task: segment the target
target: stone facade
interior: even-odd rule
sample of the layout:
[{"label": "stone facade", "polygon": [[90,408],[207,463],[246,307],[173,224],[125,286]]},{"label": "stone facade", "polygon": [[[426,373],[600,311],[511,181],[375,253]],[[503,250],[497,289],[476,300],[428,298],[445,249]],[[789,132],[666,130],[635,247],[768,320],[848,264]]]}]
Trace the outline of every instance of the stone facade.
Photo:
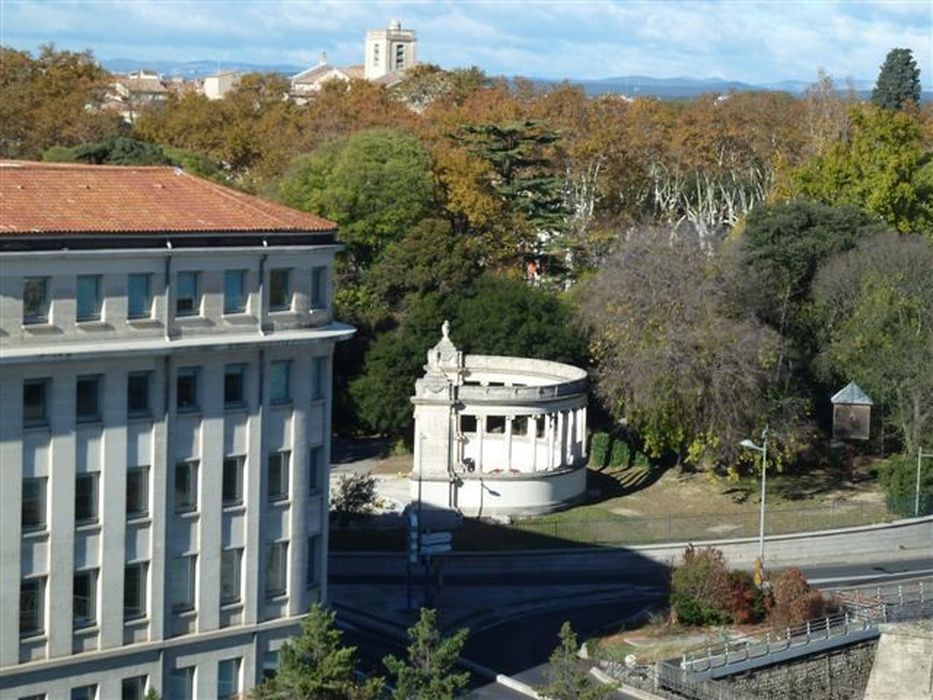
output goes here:
[{"label": "stone facade", "polygon": [[440,342],[429,351],[424,376],[417,381],[413,403],[415,407],[415,451],[411,486],[412,498],[437,507],[454,509],[466,515],[526,515],[556,510],[578,501],[585,493],[587,372],[561,363],[516,357],[464,355],[451,342],[446,321]]}]

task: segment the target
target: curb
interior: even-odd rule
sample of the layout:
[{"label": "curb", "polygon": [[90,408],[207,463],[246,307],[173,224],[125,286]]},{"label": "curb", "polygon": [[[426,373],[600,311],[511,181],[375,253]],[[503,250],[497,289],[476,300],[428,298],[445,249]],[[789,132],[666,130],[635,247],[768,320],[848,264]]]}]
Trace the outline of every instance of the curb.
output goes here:
[{"label": "curb", "polygon": [[533,687],[516,679],[504,674],[498,673],[494,670],[476,663],[468,659],[460,657],[460,665],[477,674],[487,678],[516,692],[520,693],[536,700],[545,700]]}]

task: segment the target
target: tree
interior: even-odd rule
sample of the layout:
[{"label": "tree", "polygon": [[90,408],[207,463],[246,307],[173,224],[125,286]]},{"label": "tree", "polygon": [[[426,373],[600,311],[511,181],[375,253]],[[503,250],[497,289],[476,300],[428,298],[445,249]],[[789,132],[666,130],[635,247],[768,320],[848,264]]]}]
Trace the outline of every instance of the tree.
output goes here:
[{"label": "tree", "polygon": [[782,632],[788,627],[800,626],[811,620],[820,618],[833,611],[833,603],[826,599],[821,592],[812,588],[798,567],[791,567],[780,573],[774,581],[772,589],[772,601],[769,615],[771,624],[777,631]]},{"label": "tree", "polygon": [[353,473],[341,477],[331,501],[331,510],[336,514],[341,526],[345,528],[351,517],[366,513],[373,509],[377,501],[376,482],[375,477],[368,473],[364,474]]},{"label": "tree", "polygon": [[908,103],[919,104],[921,92],[920,71],[913,57],[911,49],[903,48],[893,48],[887,55],[885,61],[880,68],[879,75],[871,99],[874,104],[887,110],[902,110]]},{"label": "tree", "polygon": [[44,161],[63,162],[81,162],[93,164],[128,165],[170,165],[174,163],[160,146],[144,142],[129,137],[115,136],[100,142],[80,145],[70,148],[56,146],[45,151],[42,158]]},{"label": "tree", "polygon": [[894,112],[870,106],[852,107],[848,136],[790,173],[779,194],[786,199],[798,194],[834,206],[855,206],[876,215],[901,232],[916,232],[933,235],[933,156],[924,143],[921,124],[916,116],[904,111]]},{"label": "tree", "polygon": [[[596,390],[610,414],[639,433],[648,454],[657,458],[668,452],[697,467],[715,467],[742,458],[736,447],[741,439],[760,431],[769,414],[768,389],[779,347],[779,337],[742,308],[729,303],[726,282],[696,241],[682,240],[668,230],[635,230],[584,286],[580,294],[580,314],[590,331],[590,347],[596,363]],[[796,426],[784,425],[778,430],[772,423],[773,433],[782,434],[783,446],[792,446]]]},{"label": "tree", "polygon": [[315,603],[302,621],[300,636],[285,643],[280,652],[280,665],[275,675],[256,686],[252,695],[258,700],[367,700],[376,698],[380,695],[383,683],[382,678],[373,678],[361,683],[356,679],[355,658],[355,647],[346,647],[341,644],[342,632],[335,627],[335,614]]},{"label": "tree", "polygon": [[559,634],[560,643],[551,653],[546,673],[548,684],[535,690],[542,696],[552,700],[597,700],[610,697],[615,693],[612,687],[591,681],[585,671],[581,669],[577,655],[578,649],[577,637],[569,622],[565,621],[562,625]]},{"label": "tree", "polygon": [[813,294],[821,329],[821,351],[816,363],[823,376],[839,384],[854,380],[877,402],[885,405],[884,417],[897,428],[907,453],[915,454],[923,439],[933,433],[933,273],[933,242],[920,237],[882,234],[862,241],[855,249],[832,258],[818,273],[813,283]]},{"label": "tree", "polygon": [[678,623],[689,625],[713,625],[728,622],[730,618],[731,579],[725,558],[721,550],[709,547],[698,550],[689,545],[683,554],[682,560],[675,568],[671,578],[670,604],[672,614]]},{"label": "tree", "polygon": [[383,663],[395,679],[395,690],[392,697],[396,700],[451,700],[469,683],[469,672],[455,673],[461,649],[468,635],[468,630],[464,628],[447,637],[442,636],[436,626],[437,613],[433,609],[421,608],[419,620],[407,631],[410,642],[407,651],[407,660],[402,660],[391,655],[384,658]]},{"label": "tree", "polygon": [[363,268],[376,260],[390,243],[400,240],[428,211],[433,201],[429,157],[416,138],[392,129],[376,129],[358,133],[340,142],[327,146],[297,160],[289,172],[278,184],[278,194],[286,204],[332,219],[339,224],[339,238],[348,244],[354,264]]},{"label": "tree", "polygon": [[38,159],[43,151],[55,145],[71,146],[100,140],[122,132],[125,128],[118,114],[101,110],[110,75],[99,66],[90,51],[81,52],[59,51],[51,44],[41,46],[38,57],[34,58],[27,52],[0,46],[0,90],[4,98],[0,101],[0,157]]}]

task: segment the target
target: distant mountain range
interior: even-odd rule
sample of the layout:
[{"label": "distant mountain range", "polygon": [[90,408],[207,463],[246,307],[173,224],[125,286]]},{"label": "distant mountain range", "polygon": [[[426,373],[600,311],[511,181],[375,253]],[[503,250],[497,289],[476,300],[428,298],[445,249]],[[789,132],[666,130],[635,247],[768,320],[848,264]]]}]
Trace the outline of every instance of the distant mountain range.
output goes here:
[{"label": "distant mountain range", "polygon": [[[703,94],[768,90],[802,94],[813,81],[787,80],[772,83],[754,84],[715,77],[705,78],[682,77],[662,78],[635,75],[611,77],[602,79],[576,80],[568,77],[567,82],[581,86],[588,95],[621,94],[629,97],[642,96],[652,96],[667,99],[689,99]],[[123,73],[143,69],[154,70],[168,77],[177,76],[187,79],[201,78],[223,70],[231,70],[243,72],[272,72],[287,75],[294,75],[308,67],[296,65],[262,65],[234,62],[222,62],[205,60],[181,62],[163,61],[142,61],[130,59],[104,59],[100,61],[107,70],[116,73]],[[854,79],[850,82],[861,97],[868,97],[874,85],[874,80]],[[532,82],[542,86],[558,84],[565,81],[531,77]],[[933,100],[933,91],[923,91],[921,101],[926,102]],[[841,81],[838,85],[840,91],[848,90],[848,82]]]}]

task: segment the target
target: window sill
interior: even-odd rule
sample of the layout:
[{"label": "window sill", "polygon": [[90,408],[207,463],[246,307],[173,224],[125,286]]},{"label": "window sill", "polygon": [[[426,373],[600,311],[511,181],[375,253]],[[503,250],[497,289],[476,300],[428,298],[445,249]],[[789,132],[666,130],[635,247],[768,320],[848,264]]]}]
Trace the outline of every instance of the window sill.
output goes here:
[{"label": "window sill", "polygon": [[140,412],[140,413],[127,414],[127,423],[133,423],[152,422],[154,419],[151,413],[148,412],[144,413]]},{"label": "window sill", "polygon": [[237,601],[221,602],[220,607],[221,612],[235,612],[243,610],[243,604],[242,600],[235,600]]},{"label": "window sill", "polygon": [[23,540],[38,540],[46,538],[49,534],[49,531],[46,525],[35,528],[23,529],[21,533]]},{"label": "window sill", "polygon": [[38,335],[56,335],[64,333],[59,327],[47,322],[37,322],[35,323],[22,323],[22,330],[27,333]]},{"label": "window sill", "polygon": [[269,404],[271,408],[278,409],[291,409],[293,406],[293,401],[289,398],[290,399],[278,400],[270,400]]},{"label": "window sill", "polygon": [[174,512],[174,515],[180,518],[193,520],[199,518],[199,511],[195,508],[194,508],[180,510],[176,509]]},{"label": "window sill", "polygon": [[128,514],[126,524],[138,528],[147,527],[151,524],[151,520],[148,513]]},{"label": "window sill", "polygon": [[95,416],[81,417],[76,418],[76,426],[79,428],[93,427],[102,428],[102,421],[100,416],[96,415]]},{"label": "window sill", "polygon": [[127,318],[127,324],[131,327],[137,329],[147,329],[162,328],[163,324],[160,320],[149,317],[141,317],[137,318]]},{"label": "window sill", "polygon": [[266,603],[283,603],[288,601],[288,596],[287,592],[277,592],[273,593],[267,592],[264,599]]},{"label": "window sill", "polygon": [[50,423],[46,420],[41,422],[36,422],[24,423],[23,428],[24,432],[28,431],[32,431],[36,432],[41,431],[50,431]]},{"label": "window sill", "polygon": [[46,643],[48,640],[46,632],[43,630],[38,631],[32,631],[24,633],[20,633],[19,640],[21,644],[33,644]]},{"label": "window sill", "polygon": [[291,504],[291,499],[287,496],[281,496],[283,497],[270,498],[268,501],[268,505],[271,507],[284,508],[288,508]]},{"label": "window sill", "polygon": [[172,615],[178,618],[183,619],[191,619],[197,617],[197,610],[194,606],[188,607],[187,606],[183,608],[172,608]]},{"label": "window sill", "polygon": [[248,413],[248,407],[245,402],[240,403],[232,404],[225,404],[224,409],[225,414]]},{"label": "window sill", "polygon": [[246,511],[246,506],[241,500],[240,502],[225,504],[222,507],[222,512],[225,514],[229,514],[233,515],[245,513]]},{"label": "window sill", "polygon": [[148,613],[141,613],[140,615],[136,615],[129,617],[124,617],[123,622],[125,627],[130,626],[135,628],[139,628],[148,625],[149,622]]},{"label": "window sill", "polygon": [[86,623],[73,627],[73,635],[84,637],[96,635],[101,631],[98,623],[96,620],[91,622]]},{"label": "window sill", "polygon": [[195,407],[176,407],[176,412],[178,416],[200,416],[201,412],[200,406]]},{"label": "window sill", "polygon": [[174,322],[177,328],[201,328],[212,327],[216,324],[211,320],[205,317],[199,315],[181,316],[176,315]]},{"label": "window sill", "polygon": [[223,321],[231,325],[253,325],[258,323],[258,318],[250,313],[244,311],[242,312],[224,312],[222,316]]},{"label": "window sill", "polygon": [[111,324],[99,319],[89,319],[87,320],[80,320],[76,321],[76,328],[83,331],[93,332],[110,331],[114,330],[114,328]]},{"label": "window sill", "polygon": [[83,534],[98,531],[100,531],[101,527],[99,520],[95,519],[94,521],[90,521],[76,522],[75,528],[75,532]]}]

